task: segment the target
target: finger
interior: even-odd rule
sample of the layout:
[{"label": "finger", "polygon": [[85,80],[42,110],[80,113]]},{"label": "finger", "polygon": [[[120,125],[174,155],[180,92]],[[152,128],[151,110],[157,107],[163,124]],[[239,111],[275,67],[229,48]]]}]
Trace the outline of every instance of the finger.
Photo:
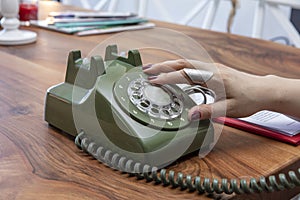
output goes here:
[{"label": "finger", "polygon": [[180,71],[175,71],[167,73],[162,73],[157,76],[149,76],[148,79],[150,83],[155,84],[163,85],[164,84],[191,84],[190,79],[186,77],[186,76],[183,70],[178,70]]},{"label": "finger", "polygon": [[176,71],[185,68],[191,68],[193,67],[190,63],[189,61],[182,59],[181,60],[177,60],[167,61],[164,62],[151,65],[152,64],[145,65],[143,68],[144,73],[151,74],[155,74],[166,73]]},{"label": "finger", "polygon": [[164,62],[151,65],[152,64],[145,65],[143,68],[144,73],[156,75],[162,73],[166,73],[183,69],[184,68],[190,68],[203,70],[212,71],[212,72],[217,71],[218,65],[217,63],[206,63],[199,61],[191,60],[179,59],[181,60],[166,61]]},{"label": "finger", "polygon": [[188,116],[189,120],[194,121],[208,119],[217,117],[226,116],[226,101],[220,101],[215,103],[209,104],[202,104],[192,107],[189,111]]}]

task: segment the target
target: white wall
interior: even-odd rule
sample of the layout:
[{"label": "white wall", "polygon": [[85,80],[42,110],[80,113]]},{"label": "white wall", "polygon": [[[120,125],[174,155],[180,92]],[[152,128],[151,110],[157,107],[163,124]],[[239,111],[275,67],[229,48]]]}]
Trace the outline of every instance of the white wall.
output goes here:
[{"label": "white wall", "polygon": [[[148,8],[146,15],[148,18],[161,20],[171,22],[178,23],[184,16],[190,12],[192,8],[200,2],[200,0],[149,0]],[[233,23],[232,29],[232,33],[250,37],[252,32],[252,28],[255,6],[257,4],[257,0],[240,0],[239,7]],[[274,37],[281,36],[288,36],[283,29],[276,20],[275,21],[271,12],[267,9],[265,18],[263,35],[262,38],[268,40]],[[231,4],[230,0],[221,0],[214,23],[213,22],[212,30],[223,32],[226,32],[227,21],[231,8]],[[139,0],[119,0],[117,10],[122,11],[136,11],[137,9],[136,2]],[[204,17],[206,13],[207,9],[205,9],[195,17],[189,24],[191,26],[199,27],[202,25]],[[289,18],[290,12],[290,8],[281,6],[281,10],[282,10],[285,16]],[[79,6],[79,0],[67,0],[72,2],[74,4]],[[99,0],[89,0],[91,5],[95,5]]]}]

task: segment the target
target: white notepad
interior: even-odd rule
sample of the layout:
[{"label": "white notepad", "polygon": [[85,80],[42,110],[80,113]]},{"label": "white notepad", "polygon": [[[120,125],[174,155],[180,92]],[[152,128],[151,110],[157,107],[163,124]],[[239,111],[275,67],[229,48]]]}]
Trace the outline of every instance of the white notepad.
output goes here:
[{"label": "white notepad", "polygon": [[271,111],[264,110],[259,112],[258,112],[248,117],[243,118],[239,118],[239,120],[246,121],[246,122],[262,126],[272,130],[274,130],[283,134],[291,136],[297,135],[300,131],[300,122],[287,116],[283,114]]}]

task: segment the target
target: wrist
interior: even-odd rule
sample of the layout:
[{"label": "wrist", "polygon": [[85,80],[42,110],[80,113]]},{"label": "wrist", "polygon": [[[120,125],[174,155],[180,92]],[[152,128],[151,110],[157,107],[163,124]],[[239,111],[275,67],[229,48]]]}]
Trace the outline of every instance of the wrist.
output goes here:
[{"label": "wrist", "polygon": [[283,104],[284,96],[285,96],[282,81],[280,77],[273,75],[265,75],[267,76],[262,76],[259,84],[261,88],[262,86],[261,92],[259,92],[259,94],[262,98],[261,103],[261,110],[269,110],[274,111],[281,112],[281,105]]}]

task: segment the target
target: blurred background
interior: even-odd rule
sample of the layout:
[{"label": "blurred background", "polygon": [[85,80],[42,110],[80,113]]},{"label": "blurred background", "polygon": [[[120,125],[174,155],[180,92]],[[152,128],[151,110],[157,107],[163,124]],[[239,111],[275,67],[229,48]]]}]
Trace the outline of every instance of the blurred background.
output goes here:
[{"label": "blurred background", "polygon": [[259,38],[267,40],[271,40],[288,45],[300,47],[300,39],[299,35],[300,23],[300,0],[199,0],[136,0],[60,0],[62,3],[79,6],[89,9],[100,10],[126,11],[137,12],[141,15],[150,19],[154,19],[208,29],[223,32],[228,32],[229,15],[232,15],[232,22],[230,28],[231,33],[251,37]]}]

